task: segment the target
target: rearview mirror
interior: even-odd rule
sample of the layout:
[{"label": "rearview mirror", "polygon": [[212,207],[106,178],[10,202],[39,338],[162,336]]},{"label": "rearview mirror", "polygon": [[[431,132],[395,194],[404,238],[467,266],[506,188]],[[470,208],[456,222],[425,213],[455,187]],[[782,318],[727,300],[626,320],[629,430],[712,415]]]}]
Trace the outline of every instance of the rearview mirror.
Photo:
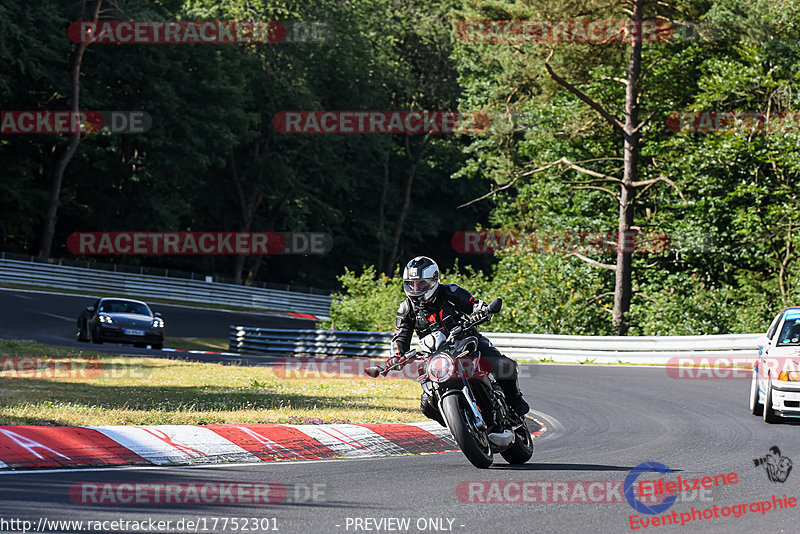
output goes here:
[{"label": "rearview mirror", "polygon": [[502,306],[502,300],[501,298],[497,298],[488,305],[488,311],[493,314],[497,313],[501,310]]},{"label": "rearview mirror", "polygon": [[95,306],[88,306],[84,309],[89,312],[93,312],[95,308],[93,307]]},{"label": "rearview mirror", "polygon": [[378,376],[381,372],[383,370],[379,367],[375,366],[371,366],[371,367],[366,368],[364,372],[369,376],[374,378]]},{"label": "rearview mirror", "polygon": [[162,316],[161,312],[156,311],[155,313],[154,311],[154,317],[162,317]]}]

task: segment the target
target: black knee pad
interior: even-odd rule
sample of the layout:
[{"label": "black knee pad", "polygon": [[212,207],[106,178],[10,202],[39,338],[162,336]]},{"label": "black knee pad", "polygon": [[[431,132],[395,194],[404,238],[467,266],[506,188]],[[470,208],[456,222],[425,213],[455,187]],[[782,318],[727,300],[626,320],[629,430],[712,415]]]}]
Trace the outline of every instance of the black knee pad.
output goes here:
[{"label": "black knee pad", "polygon": [[506,357],[503,357],[496,360],[495,369],[495,378],[499,381],[509,380],[514,381],[518,378],[518,366],[517,362]]}]

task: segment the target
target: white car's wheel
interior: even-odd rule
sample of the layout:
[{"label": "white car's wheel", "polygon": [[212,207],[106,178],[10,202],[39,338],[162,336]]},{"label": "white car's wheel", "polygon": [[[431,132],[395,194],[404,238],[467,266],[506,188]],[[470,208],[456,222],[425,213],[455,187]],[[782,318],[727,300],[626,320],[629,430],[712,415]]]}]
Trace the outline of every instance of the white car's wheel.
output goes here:
[{"label": "white car's wheel", "polygon": [[76,338],[78,342],[86,342],[90,341],[87,329],[84,325],[79,324],[78,329],[76,334]]},{"label": "white car's wheel", "polygon": [[768,423],[775,423],[780,422],[781,418],[775,414],[772,403],[772,394],[773,388],[771,383],[768,379],[768,384],[765,396],[765,401],[763,407],[763,420]]},{"label": "white car's wheel", "polygon": [[759,399],[758,374],[755,370],[753,370],[750,388],[749,404],[750,410],[752,414],[757,416],[761,416],[763,411],[763,405],[760,404]]}]

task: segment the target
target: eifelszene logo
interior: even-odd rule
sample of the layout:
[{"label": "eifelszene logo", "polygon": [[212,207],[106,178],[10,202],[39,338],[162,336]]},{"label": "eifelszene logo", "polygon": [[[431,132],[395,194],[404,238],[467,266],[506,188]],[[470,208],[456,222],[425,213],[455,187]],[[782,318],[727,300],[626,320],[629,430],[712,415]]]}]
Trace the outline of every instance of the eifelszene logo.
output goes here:
[{"label": "eifelszene logo", "polygon": [[638,499],[635,494],[635,484],[640,475],[644,473],[653,472],[663,474],[667,474],[673,472],[663,464],[656,462],[646,462],[638,465],[630,471],[624,482],[624,494],[627,501],[632,508],[640,513],[655,515],[660,513],[670,508],[678,497],[676,495],[672,495],[664,499],[663,502],[654,505],[646,504]]}]

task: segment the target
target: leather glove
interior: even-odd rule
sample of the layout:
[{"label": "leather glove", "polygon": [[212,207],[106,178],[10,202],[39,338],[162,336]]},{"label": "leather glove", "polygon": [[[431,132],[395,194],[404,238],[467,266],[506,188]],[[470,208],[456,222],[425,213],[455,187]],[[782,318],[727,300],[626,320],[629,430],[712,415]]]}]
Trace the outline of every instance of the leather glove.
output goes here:
[{"label": "leather glove", "polygon": [[386,362],[386,369],[390,369],[399,363],[401,359],[401,357],[397,356],[389,358]]},{"label": "leather glove", "polygon": [[470,318],[470,322],[475,324],[483,322],[487,322],[492,318],[488,310],[488,306],[483,301],[479,301],[476,305]]}]

